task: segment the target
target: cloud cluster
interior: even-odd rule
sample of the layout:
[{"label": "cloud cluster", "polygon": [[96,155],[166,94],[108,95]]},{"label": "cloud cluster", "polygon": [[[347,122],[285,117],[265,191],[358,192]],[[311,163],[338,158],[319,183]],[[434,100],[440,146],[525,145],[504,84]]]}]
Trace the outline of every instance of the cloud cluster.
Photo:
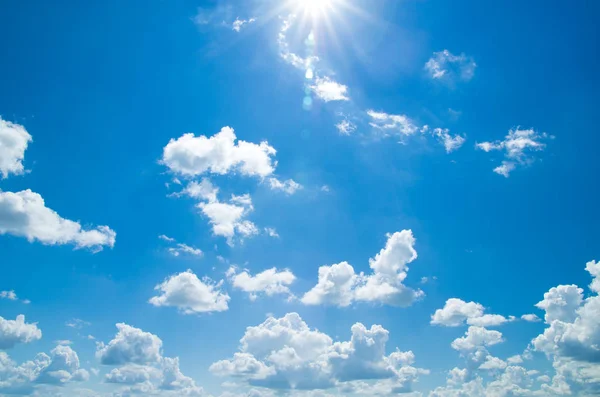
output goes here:
[{"label": "cloud cluster", "polygon": [[400,306],[408,306],[425,295],[422,290],[409,288],[403,284],[408,272],[408,264],[417,258],[417,253],[414,248],[415,241],[411,230],[404,230],[389,235],[385,246],[375,257],[370,259],[368,263],[373,273],[366,275],[362,273],[356,274],[353,267],[348,262],[343,262],[329,266],[320,266],[318,273],[318,283],[300,299],[303,303],[309,305],[321,305],[347,306],[355,302],[368,302]]},{"label": "cloud cluster", "polygon": [[96,354],[102,364],[115,367],[106,374],[104,379],[106,383],[122,385],[121,395],[140,394],[144,395],[179,396],[200,396],[205,395],[203,389],[196,385],[195,381],[181,372],[178,358],[171,358],[162,356],[162,341],[158,336],[126,324],[117,324],[118,332],[114,338],[107,344],[99,343]]},{"label": "cloud cluster", "polygon": [[270,317],[260,325],[248,328],[240,341],[240,350],[231,359],[218,361],[211,365],[210,372],[220,376],[228,376],[241,379],[251,385],[274,389],[290,389],[303,390],[326,389],[351,381],[388,379],[404,386],[408,392],[418,376],[428,371],[412,367],[415,355],[411,352],[396,351],[386,356],[386,343],[389,337],[388,331],[376,324],[368,328],[358,322],[351,327],[351,337],[349,341],[335,342],[328,335],[310,328],[297,313],[289,313],[280,318]]},{"label": "cloud cluster", "polygon": [[553,138],[545,133],[539,133],[532,129],[523,130],[519,127],[510,130],[503,140],[477,143],[476,147],[486,152],[497,151],[504,151],[504,159],[501,165],[494,168],[494,172],[505,177],[509,177],[510,173],[519,165],[526,165],[531,164],[534,160],[533,153],[544,150],[546,145],[543,141]]},{"label": "cloud cluster", "polygon": [[227,294],[222,292],[220,288],[224,282],[215,283],[207,277],[201,280],[190,270],[176,274],[169,277],[163,282],[159,284],[154,288],[160,293],[150,299],[149,303],[158,307],[176,307],[184,314],[194,314],[214,312],[219,312],[228,310],[228,302],[230,298]]}]

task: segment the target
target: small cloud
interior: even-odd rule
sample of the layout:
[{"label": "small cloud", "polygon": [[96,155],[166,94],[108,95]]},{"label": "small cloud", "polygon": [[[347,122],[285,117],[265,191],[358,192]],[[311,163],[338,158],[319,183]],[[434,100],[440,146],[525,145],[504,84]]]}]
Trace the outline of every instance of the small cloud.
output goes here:
[{"label": "small cloud", "polygon": [[267,235],[271,237],[278,238],[280,237],[275,228],[267,227],[265,227],[264,230]]},{"label": "small cloud", "polygon": [[281,181],[278,179],[273,177],[268,180],[271,190],[280,190],[290,195],[303,188],[303,186],[291,179],[285,181]]},{"label": "small cloud", "polygon": [[315,84],[310,87],[315,94],[321,99],[326,102],[335,101],[348,101],[350,98],[347,96],[348,90],[347,86],[336,82],[328,77],[322,77],[324,78],[317,77]]},{"label": "small cloud", "polygon": [[9,290],[11,291],[1,291],[0,294],[0,299],[5,299],[9,300],[16,301],[18,298],[14,290]]},{"label": "small cloud", "polygon": [[235,32],[240,32],[240,31],[243,27],[245,25],[253,23],[256,21],[256,18],[251,18],[247,20],[239,19],[239,16],[232,24],[232,30],[237,31]]},{"label": "small cloud", "polygon": [[54,341],[55,344],[64,346],[68,346],[73,344],[73,342],[69,340],[58,340]]},{"label": "small cloud", "polygon": [[472,57],[466,56],[463,52],[459,55],[455,55],[446,50],[439,52],[434,52],[432,57],[427,62],[425,65],[425,69],[433,80],[440,80],[453,81],[459,79],[467,82],[473,78],[476,67],[477,66]]},{"label": "small cloud", "polygon": [[181,254],[185,254],[195,256],[202,256],[203,252],[199,249],[182,243],[177,243],[175,239],[161,234],[158,238],[169,243],[174,243],[174,246],[168,248],[167,250],[172,256],[179,257]]},{"label": "small cloud", "polygon": [[355,124],[347,120],[342,120],[342,121],[336,124],[335,126],[339,133],[343,135],[349,135],[353,133],[356,129],[357,128]]},{"label": "small cloud", "polygon": [[71,328],[80,329],[91,325],[91,323],[77,318],[73,318],[75,319],[70,320],[65,323],[66,326]]}]

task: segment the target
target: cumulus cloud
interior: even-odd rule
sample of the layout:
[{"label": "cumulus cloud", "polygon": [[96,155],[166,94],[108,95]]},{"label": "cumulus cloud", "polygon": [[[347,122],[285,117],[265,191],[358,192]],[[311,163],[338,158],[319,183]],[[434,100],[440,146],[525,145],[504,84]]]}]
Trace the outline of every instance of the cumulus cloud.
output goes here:
[{"label": "cumulus cloud", "polygon": [[553,138],[545,133],[540,133],[532,129],[523,130],[519,127],[510,130],[503,140],[477,143],[475,147],[486,152],[497,151],[504,151],[504,159],[499,167],[494,168],[494,172],[509,178],[510,173],[519,165],[527,165],[532,163],[535,159],[533,153],[544,150],[546,146],[544,141]]},{"label": "cumulus cloud", "polygon": [[228,203],[216,201],[212,202],[200,202],[197,206],[201,211],[203,215],[207,217],[212,227],[214,235],[225,237],[229,245],[234,245],[234,237],[237,236],[242,240],[245,238],[250,237],[259,233],[259,231],[255,224],[246,218],[254,209],[249,193],[241,196],[232,195]]},{"label": "cumulus cloud", "polygon": [[41,385],[61,386],[71,382],[82,382],[89,379],[89,374],[87,370],[80,368],[79,358],[74,350],[67,346],[58,346],[48,354],[42,353],[38,353],[34,360],[27,361],[19,365],[15,362],[4,352],[0,352],[0,394],[15,395],[29,395],[34,393],[39,390]]},{"label": "cumulus cloud", "polygon": [[118,332],[112,340],[107,344],[99,343],[97,348],[96,355],[102,364],[107,365],[136,364],[141,365],[160,361],[162,346],[162,340],[155,335],[124,323],[116,324]]},{"label": "cumulus cloud", "polygon": [[264,177],[271,175],[274,171],[276,164],[272,157],[276,154],[276,150],[265,141],[259,144],[238,140],[233,129],[229,127],[223,127],[220,131],[211,137],[203,136],[195,136],[190,132],[176,139],[171,139],[163,150],[162,163],[168,167],[175,174],[191,177],[207,173],[220,174],[225,174],[238,171],[241,175]]},{"label": "cumulus cloud", "polygon": [[425,63],[425,69],[431,78],[438,80],[454,81],[459,79],[465,81],[471,80],[474,75],[476,66],[477,66],[472,57],[466,56],[463,52],[459,55],[454,55],[445,49],[445,50],[438,52],[434,52],[432,57]]},{"label": "cumulus cloud", "polygon": [[541,321],[539,317],[535,314],[525,314],[521,316],[521,319],[528,322],[537,322]]},{"label": "cumulus cloud", "polygon": [[223,282],[215,283],[211,280],[207,278],[200,280],[190,269],[188,271],[173,275],[168,278],[163,282],[155,287],[155,290],[159,291],[159,295],[151,298],[148,303],[160,307],[162,306],[177,307],[184,314],[204,313],[226,311],[228,307],[229,296],[220,290]]},{"label": "cumulus cloud", "polygon": [[316,77],[314,84],[310,86],[310,87],[317,97],[326,102],[335,101],[349,101],[348,93],[348,89],[346,85],[340,84],[328,77]]},{"label": "cumulus cloud", "polygon": [[116,324],[119,331],[113,340],[107,345],[100,343],[96,354],[103,365],[120,365],[105,375],[105,382],[127,386],[122,390],[122,396],[135,394],[167,396],[171,397],[190,396],[200,396],[204,395],[203,389],[197,385],[193,379],[184,375],[180,370],[178,358],[162,357],[162,340],[157,336],[125,324]]},{"label": "cumulus cloud", "polygon": [[498,326],[512,320],[512,317],[507,318],[501,315],[495,314],[484,314],[485,308],[481,304],[474,302],[466,302],[457,298],[449,298],[442,309],[437,309],[431,317],[431,324],[452,327],[460,326],[466,324],[484,327]]},{"label": "cumulus cloud", "polygon": [[324,389],[344,383],[365,379],[388,379],[404,386],[408,391],[419,375],[428,373],[428,371],[412,367],[415,355],[411,352],[403,352],[398,350],[388,355],[385,353],[389,332],[377,324],[368,328],[358,322],[351,327],[351,337],[349,341],[335,342],[328,335],[312,329],[295,313],[289,313],[280,318],[269,317],[263,324],[248,328],[240,341],[240,351],[234,354],[232,359],[215,362],[210,368],[211,373],[222,376],[231,376],[243,379],[252,385],[275,389],[290,389],[305,390]]},{"label": "cumulus cloud", "polygon": [[268,296],[272,296],[276,294],[281,294],[286,295],[291,298],[293,295],[289,289],[289,287],[296,279],[293,273],[287,269],[279,271],[275,268],[268,269],[253,276],[246,270],[239,272],[237,268],[231,267],[228,272],[228,277],[233,287],[248,293],[251,300],[255,300],[259,294],[264,294]]},{"label": "cumulus cloud", "polygon": [[300,299],[304,304],[311,305],[323,304],[327,305],[346,306],[358,301],[386,304],[397,306],[408,306],[425,295],[421,290],[415,290],[404,285],[403,282],[407,276],[408,264],[417,258],[417,253],[414,249],[415,240],[410,230],[405,230],[388,235],[386,245],[375,257],[370,259],[369,263],[372,273],[368,275],[362,273],[356,274],[353,267],[345,261],[331,266],[320,266],[317,284]]},{"label": "cumulus cloud", "polygon": [[113,248],[117,233],[107,226],[99,226],[93,229],[84,229],[79,222],[72,221],[61,217],[54,211],[46,206],[42,196],[28,189],[17,193],[0,191],[0,235],[7,234],[26,238],[29,242],[37,241],[49,245],[56,245],[73,244],[77,248],[87,248],[93,251],[100,251],[106,246]]},{"label": "cumulus cloud", "polygon": [[19,175],[23,174],[25,170],[23,165],[24,155],[28,145],[32,140],[31,136],[22,125],[16,124],[5,120],[0,117],[0,173],[3,179],[7,178],[10,174]]},{"label": "cumulus cloud", "polygon": [[15,320],[8,320],[0,316],[0,349],[6,350],[11,348],[20,343],[29,343],[35,341],[40,340],[42,336],[42,331],[38,328],[36,323],[25,323],[25,315],[18,315]]},{"label": "cumulus cloud", "polygon": [[503,340],[501,331],[489,330],[479,326],[470,326],[464,336],[456,339],[452,342],[451,347],[459,351],[465,351],[474,350],[480,347],[491,346],[502,342]]},{"label": "cumulus cloud", "polygon": [[291,179],[286,180],[282,181],[276,178],[269,178],[268,182],[271,189],[275,190],[279,190],[284,192],[289,195],[293,194],[297,191],[303,188],[303,186]]}]

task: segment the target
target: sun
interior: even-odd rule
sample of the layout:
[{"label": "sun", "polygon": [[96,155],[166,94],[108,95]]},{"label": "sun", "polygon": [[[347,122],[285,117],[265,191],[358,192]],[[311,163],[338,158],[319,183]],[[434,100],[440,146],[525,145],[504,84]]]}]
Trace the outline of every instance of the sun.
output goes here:
[{"label": "sun", "polygon": [[333,0],[297,0],[298,6],[305,12],[309,14],[314,17],[321,16],[325,14],[331,9],[333,4]]}]

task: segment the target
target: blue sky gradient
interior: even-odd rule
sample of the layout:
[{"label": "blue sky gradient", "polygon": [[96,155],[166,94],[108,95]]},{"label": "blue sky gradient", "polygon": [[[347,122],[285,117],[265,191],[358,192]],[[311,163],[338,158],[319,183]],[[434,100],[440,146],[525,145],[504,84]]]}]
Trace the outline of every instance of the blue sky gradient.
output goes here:
[{"label": "blue sky gradient", "polygon": [[[361,1],[214,1],[46,2],[33,0],[0,4],[1,77],[4,95],[0,95],[0,286],[0,360],[11,358],[14,367],[0,370],[0,395],[76,396],[181,395],[334,395],[397,394],[411,396],[593,396],[600,392],[600,298],[598,252],[600,229],[598,138],[598,4],[594,2]],[[350,341],[353,324],[381,325],[390,335],[370,377],[365,350],[348,347],[354,353],[340,369],[330,357],[322,375],[333,383],[319,386],[315,373],[288,370],[240,342],[248,328],[286,318],[292,313],[334,342]],[[28,189],[40,195],[48,209],[90,231],[104,225],[117,234],[113,244],[104,232],[96,244],[77,236],[49,241],[62,232],[35,208],[19,211],[9,200]],[[319,283],[319,268],[347,261],[354,269],[357,285],[345,292],[348,304],[333,304],[329,294],[309,303],[305,295]],[[192,161],[193,176],[165,156],[166,148],[187,133],[212,138],[225,127],[231,127],[237,139],[224,156],[205,151],[209,141],[195,141],[200,152],[182,143],[176,161]],[[421,298],[399,304],[374,295],[383,285],[368,293],[355,290],[393,268],[392,288],[422,290]],[[155,347],[142,331],[161,339],[160,357],[135,358],[125,351],[103,350],[116,336],[118,322],[135,328],[128,343],[146,353]],[[226,218],[238,207],[245,221],[227,237],[213,228],[205,209],[228,203]],[[190,269],[199,279],[190,290],[170,283],[179,298],[156,304],[157,286]],[[394,232],[412,231],[415,243],[400,242],[378,274],[373,264]],[[184,313],[212,282],[215,290],[230,297],[224,310],[204,301],[202,310]],[[254,356],[262,367],[218,369],[213,364],[232,359],[237,351]],[[111,371],[127,368],[152,374],[144,381],[110,382]],[[184,193],[187,185],[204,180],[219,190],[214,199]],[[178,356],[179,383],[166,387],[168,362]],[[468,348],[452,347],[467,332],[485,335]],[[275,276],[234,282],[245,268],[252,276],[275,267]],[[50,355],[25,375],[21,366],[41,352]],[[392,364],[395,349],[413,352],[415,359]],[[12,147],[21,129],[33,138],[25,147]],[[582,290],[559,288],[545,296],[552,287],[578,285]],[[345,120],[351,128],[342,134],[336,126]],[[407,246],[416,249],[418,258],[406,257]],[[245,140],[253,151],[236,151]],[[24,314],[25,325],[9,323]],[[269,352],[285,348],[274,340]],[[430,66],[441,61],[442,76]],[[286,269],[293,274],[291,282],[280,273]],[[278,190],[272,178],[289,185]],[[277,151],[264,156],[265,144]],[[311,349],[298,342],[297,353]],[[504,316],[481,320],[484,313]],[[447,303],[460,298],[459,309]],[[303,60],[296,66],[290,54]]]}]

